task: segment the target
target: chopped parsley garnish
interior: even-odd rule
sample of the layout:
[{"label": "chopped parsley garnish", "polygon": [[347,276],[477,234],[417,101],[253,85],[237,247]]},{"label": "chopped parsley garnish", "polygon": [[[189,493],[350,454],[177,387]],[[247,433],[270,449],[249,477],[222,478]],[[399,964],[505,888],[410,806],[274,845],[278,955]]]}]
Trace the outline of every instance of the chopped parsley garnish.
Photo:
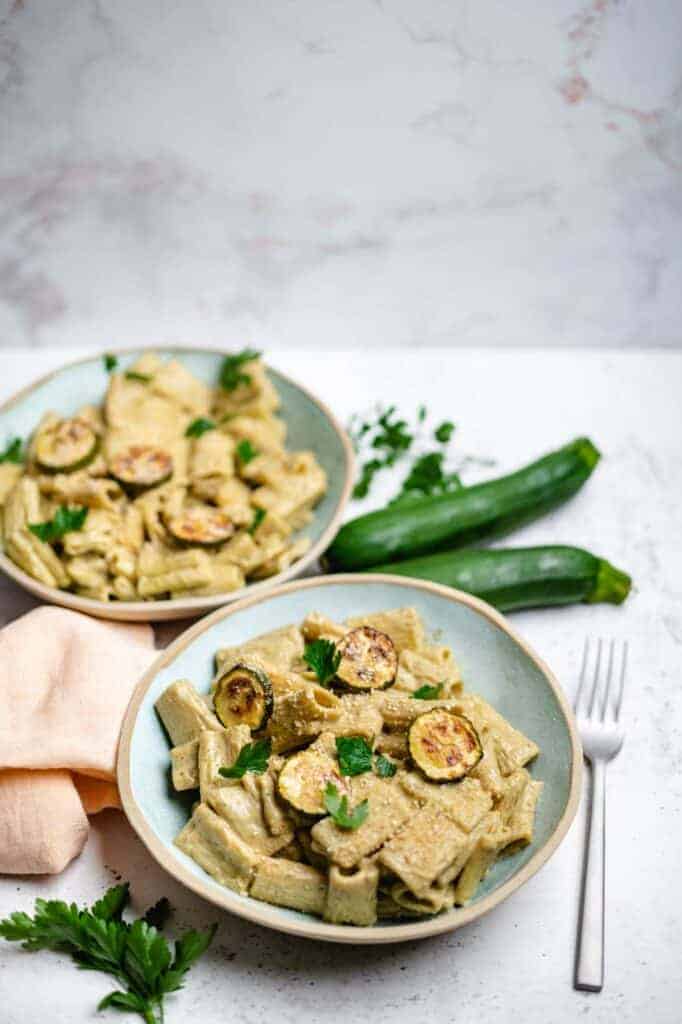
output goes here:
[{"label": "chopped parsley garnish", "polygon": [[23,460],[22,447],[23,443],[20,437],[14,437],[8,444],[4,451],[0,455],[0,463],[10,462],[8,463],[20,464]]},{"label": "chopped parsley garnish", "polygon": [[412,699],[429,700],[435,700],[439,699],[443,686],[442,682],[434,685],[425,684],[420,687],[411,694]]},{"label": "chopped parsley garnish", "polygon": [[425,405],[421,405],[418,410],[418,422],[423,423],[427,415],[427,409]]},{"label": "chopped parsley garnish", "polygon": [[446,444],[449,442],[455,430],[455,424],[449,421],[444,421],[435,429],[434,434],[435,439],[441,443]]},{"label": "chopped parsley garnish", "polygon": [[398,503],[407,497],[414,498],[448,494],[461,489],[463,485],[458,474],[445,472],[443,466],[445,456],[443,452],[432,452],[420,456],[414,463],[399,493],[393,501]]},{"label": "chopped parsley garnish", "polygon": [[140,373],[136,371],[126,371],[124,375],[126,379],[143,383],[148,383],[152,380],[152,376]]},{"label": "chopped parsley garnish", "polygon": [[107,373],[110,373],[115,370],[118,365],[118,361],[117,357],[112,354],[106,353],[103,357],[104,366]]},{"label": "chopped parsley garnish", "polygon": [[79,530],[83,527],[89,511],[88,507],[78,507],[72,508],[62,505],[57,510],[51,520],[40,523],[28,524],[28,529],[42,541],[51,542],[59,539],[66,533]]},{"label": "chopped parsley garnish", "polygon": [[237,455],[242,465],[246,465],[259,454],[258,450],[254,448],[250,441],[247,438],[238,443],[236,450]]},{"label": "chopped parsley garnish", "polygon": [[266,510],[262,508],[255,508],[253,519],[248,529],[248,533],[253,535],[265,518],[267,514]]},{"label": "chopped parsley garnish", "polygon": [[341,656],[333,642],[323,638],[319,638],[306,644],[303,656],[303,660],[315,673],[320,684],[325,686],[334,678],[340,662]]},{"label": "chopped parsley garnish", "polygon": [[363,737],[336,737],[337,756],[339,761],[340,771],[343,776],[356,776],[372,770],[372,748]]},{"label": "chopped parsley garnish", "polygon": [[261,352],[247,348],[236,354],[225,357],[222,364],[219,378],[221,387],[227,391],[235,390],[240,384],[251,384],[251,376],[243,371],[244,364],[260,358]]},{"label": "chopped parsley garnish", "polygon": [[240,779],[248,772],[256,774],[262,774],[268,769],[268,761],[271,750],[271,743],[269,739],[260,739],[247,744],[241,749],[237,758],[232,766],[219,768],[219,774],[223,777],[233,779]]},{"label": "chopped parsley garnish", "polygon": [[68,904],[63,901],[36,899],[33,918],[24,912],[16,912],[0,922],[0,936],[8,941],[21,942],[25,950],[32,951],[46,949],[70,954],[77,968],[109,974],[123,987],[112,991],[100,1001],[98,1009],[112,1008],[139,1014],[147,1024],[159,1024],[163,1019],[163,1002],[166,995],[182,988],[188,971],[209,946],[218,926],[212,926],[207,932],[187,931],[176,941],[173,949],[150,920],[163,900],[144,917],[129,923],[121,917],[129,899],[128,883],[111,888],[91,908],[79,909],[75,903]]},{"label": "chopped parsley garnish", "polygon": [[353,497],[358,498],[366,497],[377,472],[384,468],[391,466],[411,447],[414,437],[406,421],[398,416],[395,406],[391,406],[379,415],[375,424],[363,423],[355,434],[356,442],[373,432],[370,442],[371,448],[380,454],[363,463],[360,476],[353,490]]},{"label": "chopped parsley garnish", "polygon": [[394,776],[397,770],[397,765],[382,754],[378,754],[375,759],[375,772],[379,777],[386,778]]},{"label": "chopped parsley garnish", "polygon": [[360,476],[353,489],[353,498],[365,498],[369,492],[375,476],[378,471],[384,468],[384,461],[377,459],[373,459],[364,463],[361,468]]},{"label": "chopped parsley garnish", "polygon": [[208,431],[214,430],[216,426],[215,422],[210,419],[202,417],[198,417],[190,423],[185,432],[185,436],[188,437],[198,438]]},{"label": "chopped parsley garnish", "polygon": [[324,803],[326,808],[336,825],[342,829],[353,830],[358,828],[367,818],[369,811],[369,800],[362,801],[353,811],[349,813],[347,796],[341,797],[336,786],[331,782],[326,785],[324,796]]}]

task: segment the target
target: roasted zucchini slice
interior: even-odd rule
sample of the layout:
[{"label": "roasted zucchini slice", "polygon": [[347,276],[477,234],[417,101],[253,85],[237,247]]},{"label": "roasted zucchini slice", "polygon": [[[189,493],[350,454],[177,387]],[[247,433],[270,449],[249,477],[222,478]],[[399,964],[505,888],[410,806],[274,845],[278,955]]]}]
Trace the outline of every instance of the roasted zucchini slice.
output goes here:
[{"label": "roasted zucchini slice", "polygon": [[395,646],[388,635],[369,626],[362,626],[347,632],[337,645],[340,660],[336,673],[337,678],[352,690],[365,690],[384,689],[392,685],[395,680],[398,666],[398,658]]},{"label": "roasted zucchini slice", "polygon": [[173,473],[173,461],[171,455],[162,449],[147,445],[132,445],[118,453],[111,461],[109,467],[110,473],[127,493],[134,496],[168,481]]},{"label": "roasted zucchini slice", "polygon": [[166,527],[173,538],[183,544],[210,547],[218,546],[231,538],[235,531],[235,526],[230,517],[216,508],[206,507],[191,507],[166,520]]},{"label": "roasted zucchini slice", "polygon": [[235,725],[246,725],[254,732],[263,728],[270,717],[273,707],[273,693],[270,681],[266,673],[259,669],[242,664],[234,666],[218,679],[214,689],[213,703],[216,716],[226,728]]},{"label": "roasted zucchini slice", "polygon": [[327,813],[324,802],[324,794],[327,784],[331,782],[336,786],[340,795],[349,795],[348,780],[341,776],[338,765],[325,751],[309,748],[290,757],[280,772],[278,779],[278,793],[293,808],[308,815],[321,816]]},{"label": "roasted zucchini slice", "polygon": [[91,425],[82,419],[76,417],[61,421],[52,428],[44,431],[37,437],[35,447],[35,458],[40,469],[48,473],[69,473],[84,468],[92,461],[99,447],[99,440]]},{"label": "roasted zucchini slice", "polygon": [[469,719],[444,708],[435,708],[417,717],[411,725],[408,736],[409,752],[413,762],[430,780],[440,782],[452,782],[461,779],[473,769],[483,756],[483,748],[477,732]]}]

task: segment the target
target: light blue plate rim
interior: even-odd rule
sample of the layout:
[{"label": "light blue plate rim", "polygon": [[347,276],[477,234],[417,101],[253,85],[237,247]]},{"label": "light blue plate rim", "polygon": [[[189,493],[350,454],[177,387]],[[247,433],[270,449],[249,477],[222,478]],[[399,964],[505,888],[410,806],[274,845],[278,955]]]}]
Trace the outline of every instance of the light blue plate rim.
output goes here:
[{"label": "light blue plate rim", "polygon": [[[144,675],[134,692],[124,720],[119,748],[117,774],[123,808],[134,830],[160,865],[189,889],[210,902],[255,923],[291,934],[317,940],[358,944],[374,944],[413,940],[453,930],[478,918],[506,899],[538,871],[556,850],[572,823],[579,803],[582,773],[582,751],[572,711],[553,673],[500,613],[486,603],[466,593],[426,581],[385,574],[340,574],[308,578],[284,584],[263,595],[250,595],[209,615],[187,629],[157,658]],[[409,603],[409,592],[423,591],[469,608],[503,632],[531,663],[543,679],[554,708],[554,718],[560,718],[565,729],[569,755],[565,768],[566,799],[561,813],[552,831],[517,870],[491,892],[467,906],[421,921],[412,921],[361,928],[343,925],[334,925],[245,897],[219,885],[203,873],[197,874],[177,849],[160,838],[134,795],[133,739],[138,716],[148,691],[169,666],[215,625],[244,611],[298,591],[311,590],[311,608],[314,604],[313,592],[321,588],[352,585],[368,587],[373,584],[390,585],[403,592],[405,602]]]}]

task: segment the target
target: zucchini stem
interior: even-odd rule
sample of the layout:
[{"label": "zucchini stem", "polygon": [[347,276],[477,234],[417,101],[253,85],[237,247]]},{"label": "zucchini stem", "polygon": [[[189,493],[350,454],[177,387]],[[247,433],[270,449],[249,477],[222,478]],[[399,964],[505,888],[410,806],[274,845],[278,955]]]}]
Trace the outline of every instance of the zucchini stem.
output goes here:
[{"label": "zucchini stem", "polygon": [[594,589],[585,599],[587,603],[597,603],[602,602],[620,604],[627,598],[631,588],[632,581],[629,575],[615,567],[605,559],[600,559]]}]

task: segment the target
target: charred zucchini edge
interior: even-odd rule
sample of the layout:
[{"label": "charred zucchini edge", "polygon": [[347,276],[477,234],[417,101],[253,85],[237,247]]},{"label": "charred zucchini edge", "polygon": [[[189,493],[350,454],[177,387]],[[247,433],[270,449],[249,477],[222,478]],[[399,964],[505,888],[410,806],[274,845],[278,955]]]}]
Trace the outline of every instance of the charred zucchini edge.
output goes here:
[{"label": "charred zucchini edge", "polygon": [[[434,708],[418,716],[412,723],[408,733],[408,748],[412,763],[432,782],[452,782],[461,780],[476,766],[483,756],[483,749],[479,735],[471,721],[463,715],[445,708]],[[460,727],[453,732],[452,745],[459,755],[452,765],[447,762],[443,768],[436,763],[439,752],[442,753],[442,746],[430,752],[419,746],[417,741],[424,738],[424,728],[432,722],[435,726],[436,720],[442,719],[455,721]],[[473,743],[464,747],[462,739],[463,731]],[[438,742],[436,738],[434,745]]]},{"label": "charred zucchini edge", "polygon": [[[215,713],[222,725],[227,728],[234,725],[245,724],[254,732],[262,730],[272,714],[274,703],[272,685],[266,673],[260,669],[240,663],[233,666],[217,679],[213,695],[213,705]],[[225,691],[232,676],[240,676],[249,682],[251,689],[251,697],[236,693],[230,697]],[[226,705],[229,699],[239,702],[246,698],[247,707],[242,711],[229,709]]]},{"label": "charred zucchini edge", "polygon": [[[388,634],[367,625],[354,628],[346,633],[337,644],[337,651],[341,656],[336,672],[336,680],[350,691],[357,692],[388,689],[395,681],[398,669],[398,655],[392,639]],[[372,645],[385,647],[375,659],[376,665],[371,665],[373,648],[358,650],[357,654],[349,654],[344,651],[352,641],[350,638],[361,636]],[[385,662],[384,675],[377,683],[363,678],[363,674],[374,674],[384,661]],[[359,663],[354,675],[351,674],[354,660]],[[344,668],[344,662],[350,663]]]}]

